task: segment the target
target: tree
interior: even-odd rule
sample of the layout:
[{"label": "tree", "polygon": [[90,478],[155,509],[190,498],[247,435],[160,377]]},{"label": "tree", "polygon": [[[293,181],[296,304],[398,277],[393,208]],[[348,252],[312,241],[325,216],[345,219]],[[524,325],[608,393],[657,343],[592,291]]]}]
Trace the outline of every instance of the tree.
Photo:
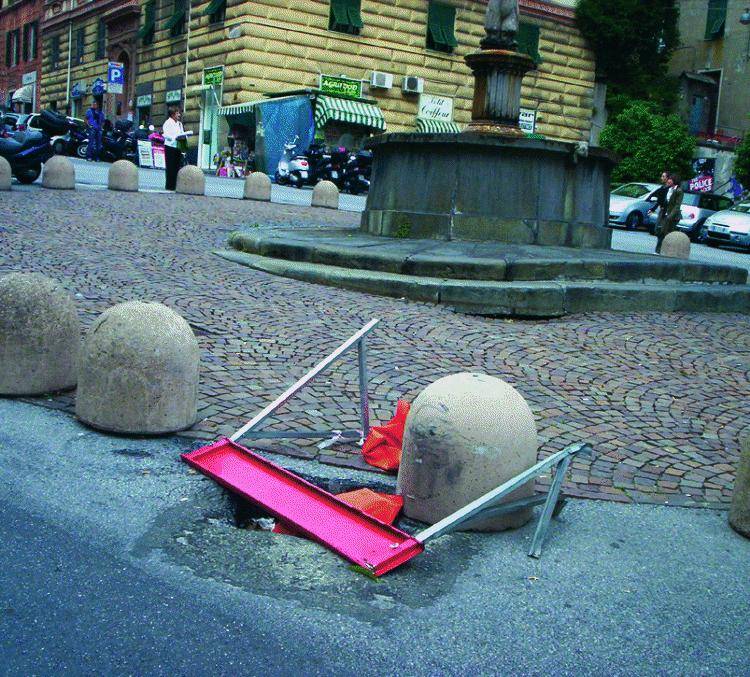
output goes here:
[{"label": "tree", "polygon": [[675,172],[685,179],[689,176],[695,143],[695,139],[690,135],[686,126],[676,114],[662,115],[654,103],[645,101],[633,101],[620,113],[612,118],[602,131],[600,139],[601,146],[610,149],[620,156],[621,160],[615,168],[612,177],[616,181],[645,180],[656,181],[663,171]]},{"label": "tree", "polygon": [[750,131],[745,136],[743,140],[738,146],[736,150],[736,157],[734,167],[734,175],[745,188],[750,188]]},{"label": "tree", "polygon": [[677,91],[677,80],[666,75],[666,68],[672,53],[679,43],[678,17],[679,11],[674,0],[579,0],[577,7],[577,25],[595,54],[599,73],[605,77],[608,83],[608,108],[615,114],[621,111],[628,102],[637,99],[653,101],[666,109],[671,109],[676,99]]}]

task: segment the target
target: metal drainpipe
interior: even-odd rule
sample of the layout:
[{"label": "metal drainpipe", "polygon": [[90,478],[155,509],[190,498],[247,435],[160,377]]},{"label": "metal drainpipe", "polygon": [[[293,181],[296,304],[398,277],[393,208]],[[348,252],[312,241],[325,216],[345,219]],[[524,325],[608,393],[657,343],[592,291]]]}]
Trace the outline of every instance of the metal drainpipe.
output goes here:
[{"label": "metal drainpipe", "polygon": [[70,94],[71,76],[72,54],[72,19],[69,23],[68,48],[67,76],[66,97],[66,108],[70,103]]},{"label": "metal drainpipe", "polygon": [[190,47],[191,9],[192,11],[191,0],[187,0],[188,7],[187,14],[187,24],[186,47],[186,53],[185,70],[183,88],[183,103],[182,107],[183,115],[183,120],[186,109],[187,97],[188,71]]}]

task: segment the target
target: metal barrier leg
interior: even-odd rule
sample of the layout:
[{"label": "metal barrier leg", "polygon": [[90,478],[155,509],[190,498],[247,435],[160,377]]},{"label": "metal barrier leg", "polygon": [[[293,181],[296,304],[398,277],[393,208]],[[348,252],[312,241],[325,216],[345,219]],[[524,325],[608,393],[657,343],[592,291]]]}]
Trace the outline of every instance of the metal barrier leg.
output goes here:
[{"label": "metal barrier leg", "polygon": [[367,438],[370,430],[369,416],[368,374],[366,361],[367,353],[365,336],[363,336],[358,343],[359,386],[360,390],[360,401],[362,432],[362,442]]},{"label": "metal barrier leg", "polygon": [[539,520],[528,555],[534,558],[540,558],[543,542],[547,532],[553,511],[555,508],[565,475],[570,464],[572,456],[567,456],[561,460],[556,469],[553,481],[551,485],[541,514]]}]

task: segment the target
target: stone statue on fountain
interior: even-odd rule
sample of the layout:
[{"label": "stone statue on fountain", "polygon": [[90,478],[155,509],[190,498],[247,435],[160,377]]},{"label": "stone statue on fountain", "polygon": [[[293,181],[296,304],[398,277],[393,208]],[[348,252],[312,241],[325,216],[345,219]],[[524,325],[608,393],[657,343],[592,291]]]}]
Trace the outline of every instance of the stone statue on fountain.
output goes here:
[{"label": "stone statue on fountain", "polygon": [[512,51],[516,51],[517,47],[516,37],[519,26],[519,13],[518,0],[489,0],[485,20],[485,27],[486,35],[480,43],[481,49],[500,49]]}]

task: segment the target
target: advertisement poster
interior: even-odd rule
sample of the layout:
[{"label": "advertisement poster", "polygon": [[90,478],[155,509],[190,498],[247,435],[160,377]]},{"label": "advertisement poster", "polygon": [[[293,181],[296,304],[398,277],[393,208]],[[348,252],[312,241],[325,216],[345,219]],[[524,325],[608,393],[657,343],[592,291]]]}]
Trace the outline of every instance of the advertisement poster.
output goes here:
[{"label": "advertisement poster", "polygon": [[712,192],[714,185],[715,158],[699,158],[692,161],[692,165],[695,176],[689,180],[689,188],[691,191],[706,192]]},{"label": "advertisement poster", "polygon": [[138,140],[138,148],[139,166],[149,168],[153,167],[152,143],[149,141]]},{"label": "advertisement poster", "polygon": [[159,145],[159,146],[153,145],[153,167],[159,169],[165,169],[165,153],[164,146]]}]

